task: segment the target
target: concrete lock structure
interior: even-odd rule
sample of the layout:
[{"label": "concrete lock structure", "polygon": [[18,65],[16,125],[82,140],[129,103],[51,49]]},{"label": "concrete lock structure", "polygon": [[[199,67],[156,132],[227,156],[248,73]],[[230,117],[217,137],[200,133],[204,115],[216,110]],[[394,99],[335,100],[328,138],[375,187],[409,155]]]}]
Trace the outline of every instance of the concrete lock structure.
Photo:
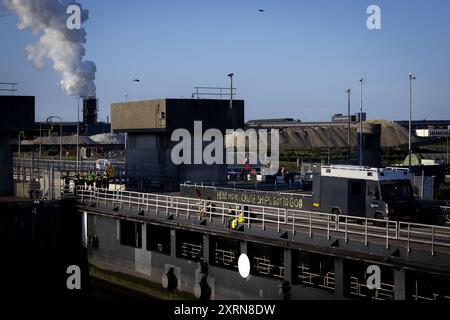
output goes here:
[{"label": "concrete lock structure", "polygon": [[[381,163],[381,125],[379,124],[363,123],[362,130],[362,165],[370,167],[380,167]],[[358,125],[358,143],[360,138],[360,129]]]},{"label": "concrete lock structure", "polygon": [[[170,191],[178,190],[180,182],[189,181],[205,181],[205,176],[212,181],[225,181],[227,177],[226,164],[216,164],[212,165],[200,164],[187,164],[175,165],[171,160],[171,150],[179,141],[171,141],[171,134],[178,129],[186,129],[193,135],[195,121],[202,121],[202,134],[209,129],[217,129],[224,133],[228,129],[244,129],[244,100],[234,100],[231,108],[228,100],[196,99],[159,99],[135,102],[111,104],[111,117],[112,131],[116,133],[121,132],[127,133],[127,137],[125,161],[127,169],[127,175],[130,179],[130,189],[145,191],[153,190]],[[192,138],[192,151],[194,146]],[[203,147],[207,144],[203,143]]]},{"label": "concrete lock structure", "polygon": [[0,168],[0,196],[10,196],[13,192],[12,174],[13,156],[9,142],[10,138],[17,137],[20,131],[32,130],[34,125],[35,117],[35,96],[0,96],[0,110],[1,114],[0,121],[0,163],[2,164]]}]

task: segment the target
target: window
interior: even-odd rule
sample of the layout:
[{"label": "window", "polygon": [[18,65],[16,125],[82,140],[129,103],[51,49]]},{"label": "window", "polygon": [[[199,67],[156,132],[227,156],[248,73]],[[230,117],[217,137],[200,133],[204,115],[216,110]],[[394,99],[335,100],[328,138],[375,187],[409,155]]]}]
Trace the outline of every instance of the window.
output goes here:
[{"label": "window", "polygon": [[230,269],[238,270],[238,259],[240,255],[240,241],[236,239],[232,239],[219,237],[210,236],[210,250],[211,264],[217,266]]},{"label": "window", "polygon": [[411,185],[408,183],[387,183],[382,185],[381,189],[383,200],[387,201],[394,200],[406,200],[413,199],[413,193]]},{"label": "window", "polygon": [[154,251],[165,254],[170,255],[170,251],[171,247],[170,248],[171,241],[170,228],[148,224],[146,225],[147,231],[146,235],[147,237],[147,250]]},{"label": "window", "polygon": [[378,185],[374,184],[369,184],[367,189],[368,193],[368,196],[375,200],[379,200],[380,198],[380,194],[379,190]]},{"label": "window", "polygon": [[200,233],[182,230],[176,230],[176,256],[180,258],[197,261],[203,261],[203,235]]},{"label": "window", "polygon": [[295,279],[296,284],[313,287],[324,290],[330,291],[334,291],[335,287],[335,272],[334,259],[333,257],[302,251],[297,251],[294,259],[297,260],[297,268],[293,270],[297,275]]},{"label": "window", "polygon": [[121,245],[128,246],[136,248],[142,248],[142,224],[133,221],[121,220],[120,223],[120,241]]}]

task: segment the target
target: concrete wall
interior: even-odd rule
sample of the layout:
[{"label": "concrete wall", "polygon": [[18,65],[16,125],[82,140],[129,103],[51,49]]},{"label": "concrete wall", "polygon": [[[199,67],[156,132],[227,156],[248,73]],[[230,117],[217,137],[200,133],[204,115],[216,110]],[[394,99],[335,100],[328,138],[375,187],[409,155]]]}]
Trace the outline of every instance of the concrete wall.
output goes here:
[{"label": "concrete wall", "polygon": [[111,105],[111,129],[116,132],[126,132],[132,130],[138,130],[160,128],[165,128],[165,121],[161,117],[161,113],[166,111],[166,99],[161,99],[159,100],[152,100],[123,103],[115,103]]},{"label": "concrete wall", "polygon": [[8,133],[23,131],[29,131],[33,130],[35,118],[35,96],[0,96],[0,132],[10,132]]},{"label": "concrete wall", "polygon": [[167,99],[167,127],[170,132],[179,128],[184,128],[192,132],[193,130],[194,121],[202,121],[203,130],[211,128],[218,129],[223,132],[227,129],[235,129],[240,128],[244,129],[244,100],[233,100],[233,109],[230,109],[230,104],[228,100],[191,99]]},{"label": "concrete wall", "polygon": [[[178,282],[177,292],[186,293],[194,295],[201,277],[201,268],[199,262],[185,259],[177,258],[173,246],[175,242],[176,233],[172,232],[172,246],[170,255],[147,250],[145,224],[142,229],[142,248],[134,248],[120,245],[120,224],[119,220],[98,216],[88,216],[88,236],[98,235],[99,241],[99,247],[89,249],[89,263],[104,270],[130,275],[150,282],[161,291],[167,291],[163,285],[163,278],[170,267],[174,267]],[[267,278],[251,275],[245,279],[240,276],[238,271],[209,265],[207,283],[211,288],[211,299],[217,300],[226,299],[247,299],[278,300],[283,298],[280,290],[281,280]],[[291,291],[293,299],[330,299],[335,298],[334,294],[325,291],[307,287],[293,286]],[[138,288],[139,284],[131,284],[134,288]]]},{"label": "concrete wall", "polygon": [[216,128],[223,132],[227,129],[231,129],[244,128],[244,100],[233,100],[233,108],[230,109],[229,100],[190,99],[161,99],[159,100],[153,100],[123,103],[116,103],[111,105],[111,127],[114,132],[120,132],[145,131],[150,132],[159,129],[171,132],[179,128],[183,128],[192,131],[193,129],[194,121],[202,121],[204,130],[211,128]]},{"label": "concrete wall", "polygon": [[12,135],[16,137],[20,131],[27,131],[33,129],[35,118],[35,98],[31,96],[0,96],[0,169],[0,196],[7,196],[12,195],[13,191],[12,180],[12,153],[9,144],[9,136]]},{"label": "concrete wall", "polygon": [[[171,158],[171,153],[172,149],[178,142],[172,142],[169,134],[161,133],[139,133],[133,132],[128,134],[128,140],[126,152],[126,164],[132,169],[136,168],[136,171],[131,171],[134,176],[145,177],[163,177],[167,178],[166,189],[171,191],[178,190],[178,184],[187,181],[197,182],[216,181],[225,181],[227,178],[227,166],[223,164],[205,165],[207,164],[193,164],[194,160],[194,142],[191,140],[191,150],[192,154],[191,161],[192,164],[185,164],[175,165]],[[203,142],[203,148],[210,142]],[[225,151],[223,148],[223,153],[225,156]]]}]

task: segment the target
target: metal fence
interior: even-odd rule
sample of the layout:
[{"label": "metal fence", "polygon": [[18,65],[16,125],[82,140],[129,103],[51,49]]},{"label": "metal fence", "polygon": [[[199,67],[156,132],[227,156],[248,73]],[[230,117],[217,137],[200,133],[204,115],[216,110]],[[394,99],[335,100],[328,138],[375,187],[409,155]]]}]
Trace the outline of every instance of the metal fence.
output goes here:
[{"label": "metal fence", "polygon": [[188,219],[205,219],[219,221],[226,226],[237,217],[238,211],[242,210],[245,217],[245,222],[241,224],[248,228],[272,229],[278,232],[301,233],[311,236],[317,235],[326,236],[329,240],[332,236],[343,238],[345,242],[352,241],[358,241],[368,245],[369,240],[384,244],[388,248],[393,244],[405,247],[408,251],[415,247],[430,251],[433,256],[436,251],[450,247],[450,227],[445,227],[411,223],[364,218],[307,211],[258,206],[246,207],[229,202],[201,200],[177,196],[126,191],[112,191],[103,189],[88,190],[82,189],[77,189],[77,196],[81,202],[90,205],[100,205],[110,208],[126,209],[132,212],[149,215],[170,215],[181,216]]},{"label": "metal fence", "polygon": [[63,185],[61,173],[50,168],[49,170],[42,170],[29,167],[18,167],[14,166],[13,169],[14,192],[16,196],[24,198],[52,199],[61,198],[61,192]]},{"label": "metal fence", "polygon": [[[52,160],[44,159],[22,158],[14,158],[12,166],[20,168],[31,168],[34,170],[50,170],[52,169],[56,171],[73,173],[78,172],[84,173],[100,171],[104,171],[105,169],[95,161],[79,161],[77,166],[77,161],[69,160]],[[117,176],[139,177],[158,176],[164,176],[161,167],[157,165],[148,165],[144,164],[140,165],[133,165],[122,162],[115,162],[111,164],[115,166]]]},{"label": "metal fence", "polygon": [[30,168],[38,170],[48,170],[52,169],[58,171],[65,171],[74,172],[79,171],[83,172],[94,171],[96,170],[96,161],[79,161],[77,169],[77,161],[67,160],[61,160],[63,161],[55,160],[44,159],[22,158],[14,158],[13,162],[13,166],[23,168]]}]

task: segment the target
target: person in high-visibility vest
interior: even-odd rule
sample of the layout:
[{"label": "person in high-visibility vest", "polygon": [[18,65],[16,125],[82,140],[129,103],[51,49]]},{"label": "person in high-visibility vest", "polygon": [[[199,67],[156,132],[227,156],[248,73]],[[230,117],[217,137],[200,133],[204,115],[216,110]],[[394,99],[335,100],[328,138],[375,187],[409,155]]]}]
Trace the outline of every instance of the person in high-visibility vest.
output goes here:
[{"label": "person in high-visibility vest", "polygon": [[243,210],[239,207],[237,205],[237,216],[232,220],[231,224],[231,228],[234,230],[238,227],[239,223],[244,223],[245,221]]},{"label": "person in high-visibility vest", "polygon": [[95,187],[98,188],[102,188],[102,177],[100,173],[101,172],[97,172],[95,176]]},{"label": "person in high-visibility vest", "polygon": [[103,173],[102,180],[103,189],[104,188],[108,190],[109,188],[109,179],[107,174],[106,171]]},{"label": "person in high-visibility vest", "polygon": [[116,167],[113,165],[107,165],[106,167],[106,171],[108,178],[113,179],[115,178],[116,172]]},{"label": "person in high-visibility vest", "polygon": [[244,223],[245,221],[244,214],[242,210],[240,210],[237,217],[238,221],[238,223]]},{"label": "person in high-visibility vest", "polygon": [[92,190],[94,186],[95,177],[94,176],[92,173],[93,172],[89,172],[89,173],[87,177],[87,189],[91,189]]},{"label": "person in high-visibility vest", "polygon": [[231,224],[231,228],[234,230],[237,228],[238,224],[238,218],[234,218],[236,219],[233,219]]}]

